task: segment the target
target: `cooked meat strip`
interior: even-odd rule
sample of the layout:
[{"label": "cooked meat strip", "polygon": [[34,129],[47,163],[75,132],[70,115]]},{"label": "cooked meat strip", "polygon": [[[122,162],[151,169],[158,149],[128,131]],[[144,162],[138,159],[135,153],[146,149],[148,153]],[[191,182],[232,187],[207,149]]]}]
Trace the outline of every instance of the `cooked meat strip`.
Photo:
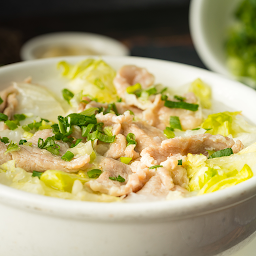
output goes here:
[{"label": "cooked meat strip", "polygon": [[0,157],[1,155],[0,160],[0,165],[1,165],[10,160],[12,160],[12,157],[10,153],[6,154],[5,153],[7,149],[7,146],[2,142],[0,142]]},{"label": "cooked meat strip", "polygon": [[125,150],[124,155],[126,157],[131,157],[132,159],[133,160],[134,160],[140,157],[139,153],[135,151],[135,149],[136,145],[134,144],[130,144],[132,145],[127,146]]},{"label": "cooked meat strip", "polygon": [[[129,193],[138,191],[143,185],[139,178],[137,174],[133,173],[130,166],[123,163],[110,158],[98,157],[100,159],[99,168],[103,170],[103,172],[98,179],[87,182],[86,185],[90,187],[94,191],[99,191],[99,192],[115,196],[120,196],[129,194]],[[115,181],[108,178],[110,177],[118,177],[119,175],[126,180],[123,182]]]},{"label": "cooked meat strip", "polygon": [[116,137],[114,142],[110,144],[110,146],[108,150],[105,154],[104,156],[107,157],[114,158],[112,159],[117,159],[125,155],[126,145],[126,137],[124,135],[120,134],[119,133]]},{"label": "cooked meat strip", "polygon": [[[27,141],[32,143],[33,145],[37,147],[38,145],[38,139],[41,138],[45,141],[48,137],[52,137],[54,134],[51,129],[43,129],[45,130],[40,130],[35,133],[34,136],[27,140]],[[69,145],[67,143],[60,141],[56,141],[54,142],[60,146],[60,151],[59,149],[60,155],[61,155],[65,154],[68,149],[69,149]]]},{"label": "cooked meat strip", "polygon": [[0,111],[2,114],[5,108],[6,108],[8,104],[7,99],[10,94],[16,94],[19,92],[14,88],[13,84],[12,86],[10,86],[7,88],[1,91],[0,92],[0,97],[2,98],[3,102],[4,103],[0,104]]},{"label": "cooked meat strip", "polygon": [[156,128],[151,126],[145,122],[132,122],[134,123],[126,124],[122,125],[125,137],[126,135],[127,137],[128,133],[134,133],[137,144],[136,148],[135,148],[137,152],[141,152],[143,149],[149,147],[147,146],[157,147],[155,146],[160,146],[162,141],[166,139],[162,131]]},{"label": "cooked meat strip", "polygon": [[36,147],[32,147],[28,146],[20,145],[21,150],[11,152],[12,159],[15,160],[16,166],[20,167],[30,172],[35,171],[43,172],[44,171],[53,169],[55,170],[59,170],[67,172],[76,172],[79,170],[84,170],[89,167],[90,157],[89,155],[82,156],[78,158],[74,159],[69,162],[62,160],[60,156],[55,156],[51,154],[51,153],[44,149],[40,149]]},{"label": "cooked meat strip", "polygon": [[226,148],[230,148],[234,149],[234,153],[236,153],[240,151],[243,147],[242,143],[239,140],[235,143],[233,139],[219,135],[203,134],[199,134],[201,135],[195,135],[187,137],[178,137],[171,139],[166,140],[162,142],[161,147],[163,152],[167,152],[170,154],[179,154],[186,155],[189,153],[195,154],[199,154],[201,153],[205,155],[209,154],[208,153],[207,150],[211,150],[216,151],[221,150]]},{"label": "cooked meat strip", "polygon": [[134,65],[124,65],[118,72],[116,76],[113,81],[117,91],[118,95],[122,97],[125,92],[126,92],[126,88],[139,82],[144,89],[152,85],[153,84],[155,79],[153,75],[146,70],[145,68],[141,68]]},{"label": "cooked meat strip", "polygon": [[18,101],[16,97],[16,93],[11,93],[13,94],[8,95],[7,99],[7,103],[6,107],[3,112],[4,114],[8,116],[8,119],[13,119],[13,116],[16,108],[18,104]]}]

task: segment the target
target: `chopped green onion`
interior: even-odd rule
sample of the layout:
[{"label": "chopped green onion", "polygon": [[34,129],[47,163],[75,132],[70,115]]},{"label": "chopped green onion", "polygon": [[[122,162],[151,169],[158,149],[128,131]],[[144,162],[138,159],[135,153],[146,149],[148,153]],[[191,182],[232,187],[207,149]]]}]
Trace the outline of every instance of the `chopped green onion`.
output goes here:
[{"label": "chopped green onion", "polygon": [[48,123],[51,122],[47,119],[41,118],[41,121],[44,121]]},{"label": "chopped green onion", "polygon": [[83,111],[79,113],[79,114],[87,116],[90,116],[95,115],[96,111],[97,111],[100,109],[93,107],[86,109]]},{"label": "chopped green onion", "polygon": [[168,96],[166,95],[161,95],[161,99],[162,101],[166,101],[168,98]]},{"label": "chopped green onion", "polygon": [[2,113],[0,113],[0,121],[7,121],[8,120],[8,116]]},{"label": "chopped green onion", "polygon": [[33,177],[38,177],[40,180],[42,173],[43,175],[43,172],[33,171],[32,176]]},{"label": "chopped green onion", "polygon": [[14,117],[15,120],[20,121],[25,120],[26,119],[26,115],[24,114],[15,114]]},{"label": "chopped green onion", "polygon": [[99,169],[93,169],[89,171],[88,170],[87,174],[89,178],[97,178],[101,175],[102,171]]},{"label": "chopped green onion", "polygon": [[8,145],[6,152],[3,154],[5,154],[15,151],[19,151],[20,149],[20,147],[16,144],[12,142]]},{"label": "chopped green onion", "polygon": [[136,83],[136,84],[130,86],[126,88],[126,92],[129,94],[133,94],[138,90],[142,89],[141,84],[140,83]]},{"label": "chopped green onion", "polygon": [[19,143],[19,145],[22,145],[28,141],[26,140],[20,140]]},{"label": "chopped green onion", "polygon": [[182,130],[182,129],[179,117],[177,116],[170,116],[170,127],[174,129],[177,129]]},{"label": "chopped green onion", "polygon": [[115,140],[115,135],[113,136],[109,136],[99,132],[98,135],[97,139],[98,139],[103,142],[108,143],[113,143]]},{"label": "chopped green onion", "polygon": [[55,143],[55,136],[51,137],[48,137],[45,141],[41,138],[38,139],[38,148],[43,149],[45,149],[55,155],[59,155],[59,151],[60,147],[59,145]]},{"label": "chopped green onion", "polygon": [[9,138],[7,137],[2,137],[0,140],[2,142],[6,144],[7,143],[9,143]]},{"label": "chopped green onion", "polygon": [[90,140],[94,141],[94,140],[98,139],[99,130],[98,132],[97,130],[93,132],[88,134],[87,137],[88,142]]},{"label": "chopped green onion", "polygon": [[233,154],[233,152],[232,148],[225,148],[227,149],[220,150],[213,153],[209,158],[209,159],[216,158],[220,157],[229,156],[232,154]]},{"label": "chopped green onion", "polygon": [[160,165],[155,165],[148,168],[150,169],[154,169],[159,168],[164,166]]},{"label": "chopped green onion", "polygon": [[138,145],[137,144],[137,143],[135,139],[135,135],[132,133],[128,133],[128,135],[126,137],[126,141],[128,142],[127,146],[131,145],[132,144]]},{"label": "chopped green onion", "polygon": [[165,100],[164,106],[168,107],[169,108],[177,108],[184,109],[192,111],[197,111],[199,106],[198,104],[193,104],[185,102],[177,102],[173,101]]},{"label": "chopped green onion", "polygon": [[71,148],[72,148],[78,145],[82,140],[83,139],[77,139],[76,142],[71,144],[70,147]]},{"label": "chopped green onion", "polygon": [[194,130],[199,130],[200,128],[199,127],[197,128],[191,129]]},{"label": "chopped green onion", "polygon": [[2,98],[0,96],[0,104],[2,104],[4,102]]},{"label": "chopped green onion", "polygon": [[181,159],[179,160],[178,161],[178,165],[182,165],[182,159]]},{"label": "chopped green onion", "polygon": [[132,157],[120,157],[120,161],[125,164],[129,164],[132,159]]},{"label": "chopped green onion", "polygon": [[145,90],[145,91],[148,95],[149,96],[155,94],[157,94],[157,89],[154,87],[150,87]]},{"label": "chopped green onion", "polygon": [[175,133],[174,133],[172,128],[168,127],[166,127],[164,131],[164,134],[168,139],[173,138],[175,137]]},{"label": "chopped green onion", "polygon": [[117,102],[122,102],[122,98],[120,97],[118,97],[117,100]]},{"label": "chopped green onion", "polygon": [[162,94],[168,90],[168,88],[167,87],[163,88],[160,92],[160,94]]},{"label": "chopped green onion", "polygon": [[110,105],[109,103],[107,108],[103,113],[104,115],[111,112],[112,110],[116,115],[120,115],[119,114],[116,107],[115,103],[111,103]]},{"label": "chopped green onion", "polygon": [[62,91],[62,95],[65,100],[70,104],[70,100],[74,97],[74,95],[71,91],[67,89],[63,89]]},{"label": "chopped green onion", "polygon": [[179,101],[183,101],[182,102],[186,100],[186,98],[181,96],[175,95],[174,94],[174,98]]},{"label": "chopped green onion", "polygon": [[105,134],[109,136],[113,136],[112,131],[113,127],[111,126],[106,126],[106,128],[105,126],[103,130]]},{"label": "chopped green onion", "polygon": [[125,179],[119,175],[117,176],[119,177],[110,177],[108,178],[114,181],[123,182],[125,182]]},{"label": "chopped green onion", "polygon": [[86,127],[87,126],[82,126],[82,135],[83,137],[87,137],[89,134],[90,133],[92,132],[95,125],[94,124],[90,124]]},{"label": "chopped green onion", "polygon": [[73,159],[74,155],[72,152],[68,151],[61,157],[62,160],[67,161],[71,161]]},{"label": "chopped green onion", "polygon": [[15,121],[8,120],[6,121],[5,122],[5,123],[8,127],[10,130],[14,130],[18,128],[18,126]]}]

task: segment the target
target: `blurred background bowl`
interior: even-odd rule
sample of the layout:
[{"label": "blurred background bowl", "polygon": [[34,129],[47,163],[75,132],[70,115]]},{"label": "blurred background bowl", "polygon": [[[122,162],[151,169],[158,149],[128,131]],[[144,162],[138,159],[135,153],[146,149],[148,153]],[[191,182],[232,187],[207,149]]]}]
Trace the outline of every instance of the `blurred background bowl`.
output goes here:
[{"label": "blurred background bowl", "polygon": [[234,19],[234,12],[241,1],[242,0],[216,0],[212,1],[198,0],[192,0],[190,6],[189,23],[190,21],[190,30],[193,42],[198,54],[203,62],[209,69],[213,71],[229,77],[230,78],[234,78],[234,75],[231,73],[226,64],[226,58],[225,41],[227,37],[227,31],[229,26],[233,23]]},{"label": "blurred background bowl", "polygon": [[33,38],[24,44],[21,50],[21,59],[25,61],[28,60],[53,57],[64,56],[87,55],[101,55],[122,56],[129,55],[129,51],[128,48],[118,41],[109,37],[101,35],[91,33],[77,32],[64,32],[60,33],[54,33],[43,35]]}]

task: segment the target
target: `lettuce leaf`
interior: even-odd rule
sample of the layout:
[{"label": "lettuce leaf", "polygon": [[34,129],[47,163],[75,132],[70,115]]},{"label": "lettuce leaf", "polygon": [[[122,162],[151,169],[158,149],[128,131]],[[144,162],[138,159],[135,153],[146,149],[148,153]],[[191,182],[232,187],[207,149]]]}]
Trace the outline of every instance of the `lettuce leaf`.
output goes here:
[{"label": "lettuce leaf", "polygon": [[69,89],[76,94],[82,92],[83,95],[88,95],[93,98],[101,102],[111,102],[116,101],[117,97],[116,90],[113,83],[113,80],[116,74],[115,70],[102,60],[87,59],[74,65],[68,63],[64,61],[58,62],[58,68],[62,70],[62,75],[70,80]]},{"label": "lettuce leaf", "polygon": [[211,88],[200,79],[198,78],[190,84],[189,91],[194,93],[200,100],[200,102],[203,108],[210,109],[212,105],[211,98],[212,97],[211,92]]},{"label": "lettuce leaf", "polygon": [[226,157],[215,158],[213,159],[208,159],[203,155],[196,155],[188,154],[188,156],[185,165],[187,172],[189,180],[189,187],[190,191],[198,191],[198,195],[209,193],[223,189],[240,183],[253,177],[253,173],[252,169],[256,170],[255,169],[256,165],[256,152],[244,153],[240,155],[237,154]]}]

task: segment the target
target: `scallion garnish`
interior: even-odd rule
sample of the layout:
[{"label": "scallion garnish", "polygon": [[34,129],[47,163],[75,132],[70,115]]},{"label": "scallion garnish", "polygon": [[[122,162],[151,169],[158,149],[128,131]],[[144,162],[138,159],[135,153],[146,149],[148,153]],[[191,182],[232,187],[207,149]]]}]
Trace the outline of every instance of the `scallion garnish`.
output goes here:
[{"label": "scallion garnish", "polygon": [[129,164],[132,159],[132,157],[120,157],[120,161],[125,164]]},{"label": "scallion garnish", "polygon": [[125,179],[119,175],[117,176],[119,177],[110,177],[108,178],[114,181],[123,182],[125,182]]},{"label": "scallion garnish", "polygon": [[5,123],[8,127],[10,130],[14,130],[18,128],[18,126],[15,121],[7,120],[6,119]]},{"label": "scallion garnish", "polygon": [[179,100],[177,101],[182,101],[182,102],[186,100],[186,98],[178,95],[174,95],[174,99]]},{"label": "scallion garnish", "polygon": [[178,161],[178,165],[182,165],[182,159],[181,159],[179,160]]},{"label": "scallion garnish", "polygon": [[129,94],[133,94],[134,93],[138,90],[142,89],[141,84],[137,83],[135,84],[130,86],[126,88],[126,92]]},{"label": "scallion garnish", "polygon": [[174,129],[177,129],[182,130],[182,129],[179,117],[177,116],[170,116],[170,127]]},{"label": "scallion garnish", "polygon": [[157,94],[157,89],[156,88],[152,86],[152,87],[147,88],[145,91],[148,95],[148,96],[152,95]]},{"label": "scallion garnish", "polygon": [[185,102],[178,102],[167,100],[165,100],[164,106],[165,106],[169,108],[177,108],[184,109],[192,111],[197,111],[199,106],[198,104],[194,104]]},{"label": "scallion garnish", "polygon": [[26,140],[20,140],[19,143],[19,145],[22,145],[28,141]]},{"label": "scallion garnish", "polygon": [[44,172],[33,171],[32,176],[33,177],[38,177],[40,179],[43,173]]},{"label": "scallion garnish", "polygon": [[38,147],[41,149],[45,149],[55,155],[59,155],[59,151],[60,147],[59,145],[55,143],[55,138],[54,136],[52,137],[48,137],[45,141],[41,138],[38,139]]},{"label": "scallion garnish", "polygon": [[164,166],[160,165],[155,165],[148,168],[150,169],[154,169],[159,168]]},{"label": "scallion garnish", "polygon": [[160,94],[162,94],[167,91],[168,88],[167,87],[163,88],[160,92]]},{"label": "scallion garnish", "polygon": [[15,114],[14,117],[15,120],[20,121],[25,120],[26,119],[26,115],[24,114]]},{"label": "scallion garnish", "polygon": [[164,132],[164,134],[168,139],[176,137],[175,136],[175,134],[172,128],[168,127],[166,127],[163,132]]},{"label": "scallion garnish", "polygon": [[132,133],[128,133],[128,135],[126,137],[127,142],[128,142],[127,146],[134,144],[137,145],[137,143],[135,139],[135,135]]},{"label": "scallion garnish", "polygon": [[83,139],[77,139],[74,144],[73,142],[70,146],[70,148],[72,148],[78,145],[82,140]]},{"label": "scallion garnish", "polygon": [[86,109],[83,111],[79,113],[79,114],[87,116],[90,116],[95,115],[96,111],[97,111],[100,109],[93,107]]},{"label": "scallion garnish", "polygon": [[232,148],[228,148],[214,152],[211,156],[210,155],[208,159],[216,158],[220,157],[229,156],[232,154],[233,154],[233,152]]},{"label": "scallion garnish", "polygon": [[4,102],[2,98],[0,96],[0,104],[2,104]]},{"label": "scallion garnish", "polygon": [[7,147],[7,149],[5,153],[3,154],[5,154],[15,151],[19,151],[20,149],[20,147],[15,143],[11,142]]},{"label": "scallion garnish", "polygon": [[115,140],[115,135],[113,136],[109,136],[99,132],[97,138],[98,139],[103,142],[108,143],[113,143]]},{"label": "scallion garnish", "polygon": [[9,138],[7,137],[2,137],[0,140],[2,142],[5,144],[9,143]]},{"label": "scallion garnish", "polygon": [[166,95],[161,95],[161,99],[162,101],[166,101],[168,98],[168,96]]},{"label": "scallion garnish", "polygon": [[110,103],[112,104],[108,104],[108,106],[106,110],[104,111],[103,112],[104,115],[109,113],[113,112],[117,115],[119,115],[119,114],[116,107],[115,103]]},{"label": "scallion garnish", "polygon": [[99,169],[93,169],[89,171],[88,170],[87,174],[89,178],[97,178],[101,175],[102,171]]},{"label": "scallion garnish", "polygon": [[0,113],[0,121],[7,121],[8,120],[8,116],[2,113]]},{"label": "scallion garnish", "polygon": [[82,135],[83,137],[87,137],[90,132],[92,132],[95,125],[96,124],[90,124],[87,126],[82,126]]},{"label": "scallion garnish", "polygon": [[70,104],[70,100],[74,97],[74,95],[71,91],[67,89],[63,89],[62,91],[62,95],[65,100]]},{"label": "scallion garnish", "polygon": [[71,151],[66,151],[66,152],[61,158],[62,160],[67,161],[71,161],[73,159],[74,155]]}]

